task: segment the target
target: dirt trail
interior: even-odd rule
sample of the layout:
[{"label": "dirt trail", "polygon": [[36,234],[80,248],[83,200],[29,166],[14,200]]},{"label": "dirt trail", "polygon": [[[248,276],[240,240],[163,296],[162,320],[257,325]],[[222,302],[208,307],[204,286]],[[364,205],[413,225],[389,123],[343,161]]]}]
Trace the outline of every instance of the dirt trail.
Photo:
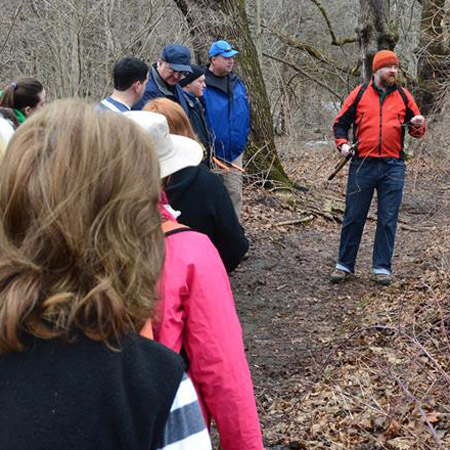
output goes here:
[{"label": "dirt trail", "polygon": [[[244,224],[252,243],[250,256],[232,275],[231,280],[237,306],[244,332],[246,347],[255,385],[255,389],[262,422],[266,448],[277,449],[310,448],[292,444],[280,444],[287,435],[295,435],[296,431],[292,421],[297,409],[301,407],[301,397],[319,379],[325,364],[333,364],[332,358],[327,360],[332,350],[338,347],[358,325],[361,304],[370,296],[376,296],[380,288],[374,284],[370,269],[371,255],[375,225],[374,220],[367,223],[358,259],[357,276],[346,284],[335,286],[330,284],[328,276],[334,265],[339,243],[339,224],[317,219],[307,226],[276,227],[269,222],[287,212],[282,199],[265,191],[248,188],[246,192],[246,208],[244,214]],[[396,280],[392,287],[383,288],[394,295],[401,294],[404,282],[417,276],[423,268],[424,250],[440,226],[449,223],[449,185],[444,176],[433,178],[416,162],[408,181],[398,230],[394,265]],[[337,181],[335,189],[341,196],[345,185],[344,176]],[[269,219],[263,214],[268,208],[273,212]],[[299,216],[293,210],[292,217]]]}]

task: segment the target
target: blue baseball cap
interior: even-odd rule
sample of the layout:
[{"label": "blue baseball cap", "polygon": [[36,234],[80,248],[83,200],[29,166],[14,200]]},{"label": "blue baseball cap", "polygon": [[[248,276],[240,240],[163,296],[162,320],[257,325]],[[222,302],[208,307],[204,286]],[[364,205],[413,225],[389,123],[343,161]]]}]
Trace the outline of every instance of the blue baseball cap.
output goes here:
[{"label": "blue baseball cap", "polygon": [[225,57],[231,57],[239,53],[238,51],[234,50],[232,45],[227,42],[223,40],[221,40],[214,42],[211,46],[209,52],[209,57],[220,56],[218,55]]},{"label": "blue baseball cap", "polygon": [[173,70],[179,72],[192,72],[191,63],[191,57],[190,50],[186,47],[182,45],[168,45],[162,49],[161,58],[164,61],[170,64]]}]

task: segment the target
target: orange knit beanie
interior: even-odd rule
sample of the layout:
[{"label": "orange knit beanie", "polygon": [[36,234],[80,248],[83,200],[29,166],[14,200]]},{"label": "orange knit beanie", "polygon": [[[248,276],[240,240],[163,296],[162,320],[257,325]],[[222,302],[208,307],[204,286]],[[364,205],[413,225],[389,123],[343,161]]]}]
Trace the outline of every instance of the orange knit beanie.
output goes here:
[{"label": "orange knit beanie", "polygon": [[393,51],[387,50],[381,50],[375,54],[373,60],[372,69],[374,74],[378,69],[387,66],[394,65],[398,65],[399,61],[397,55]]}]

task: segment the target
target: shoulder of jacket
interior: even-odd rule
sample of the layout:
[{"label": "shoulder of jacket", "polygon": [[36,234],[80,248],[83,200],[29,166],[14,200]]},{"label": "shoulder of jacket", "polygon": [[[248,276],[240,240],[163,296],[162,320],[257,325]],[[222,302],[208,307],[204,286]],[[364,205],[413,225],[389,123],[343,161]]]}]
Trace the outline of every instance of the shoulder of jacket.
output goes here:
[{"label": "shoulder of jacket", "polygon": [[[218,252],[207,235],[192,229],[189,229],[183,232],[170,234],[165,237],[166,243],[166,261],[172,261],[171,255],[175,256],[176,265],[180,268],[185,267],[206,268],[207,271],[217,264],[219,256],[214,254]],[[164,268],[170,271],[174,269],[171,265]]]},{"label": "shoulder of jacket", "polygon": [[245,90],[245,85],[243,81],[238,75],[233,72],[228,75],[230,82],[236,85],[242,85],[244,88]]},{"label": "shoulder of jacket", "polygon": [[123,341],[123,357],[128,359],[131,355],[135,355],[133,359],[137,362],[139,359],[139,364],[147,365],[149,359],[148,355],[153,355],[151,360],[155,360],[156,357],[159,362],[163,362],[165,366],[170,365],[174,370],[178,370],[181,377],[183,369],[183,364],[179,356],[164,346],[153,340],[147,339],[139,335],[135,335],[134,333],[129,333]]},{"label": "shoulder of jacket", "polygon": [[399,85],[397,90],[401,96],[401,92],[402,92],[409,98],[414,98],[412,94],[406,87]]}]

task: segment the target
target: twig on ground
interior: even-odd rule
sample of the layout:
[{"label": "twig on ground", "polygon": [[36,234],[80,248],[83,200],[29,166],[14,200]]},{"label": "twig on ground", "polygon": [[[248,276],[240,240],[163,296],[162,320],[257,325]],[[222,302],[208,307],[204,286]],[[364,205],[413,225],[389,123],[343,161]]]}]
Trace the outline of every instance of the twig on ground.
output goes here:
[{"label": "twig on ground", "polygon": [[283,226],[301,224],[306,223],[311,221],[315,218],[314,217],[313,215],[310,215],[304,218],[297,219],[275,223],[274,226]]}]

